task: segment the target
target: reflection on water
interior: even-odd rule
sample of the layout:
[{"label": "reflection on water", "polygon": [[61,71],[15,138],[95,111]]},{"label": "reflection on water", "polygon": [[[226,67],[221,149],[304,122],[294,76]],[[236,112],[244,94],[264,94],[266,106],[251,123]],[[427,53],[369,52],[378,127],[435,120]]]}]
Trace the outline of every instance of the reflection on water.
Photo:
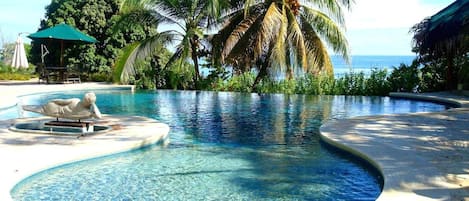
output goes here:
[{"label": "reflection on water", "polygon": [[[336,154],[325,148],[319,143],[318,132],[321,124],[330,119],[338,119],[361,115],[444,110],[444,106],[431,103],[378,97],[284,95],[276,94],[252,94],[220,92],[168,91],[142,91],[134,94],[123,91],[97,92],[97,104],[102,113],[118,115],[139,115],[153,118],[170,125],[171,145],[166,149],[154,147],[97,159],[90,160],[43,172],[23,182],[14,189],[13,194],[16,198],[23,200],[34,200],[38,198],[62,200],[73,199],[86,200],[98,198],[116,200],[134,199],[139,200],[257,200],[261,199],[274,200],[374,200],[380,192],[379,179],[365,166],[347,156]],[[52,98],[82,97],[82,92],[74,93],[39,95],[25,97],[24,102],[31,104],[41,104]]]}]

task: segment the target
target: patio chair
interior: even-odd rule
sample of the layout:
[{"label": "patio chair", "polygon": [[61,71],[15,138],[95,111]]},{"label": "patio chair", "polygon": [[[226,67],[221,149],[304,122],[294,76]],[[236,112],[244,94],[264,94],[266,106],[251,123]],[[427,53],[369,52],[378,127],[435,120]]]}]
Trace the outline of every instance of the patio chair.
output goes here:
[{"label": "patio chair", "polygon": [[37,73],[39,77],[38,76],[38,81],[39,85],[40,83],[46,81],[44,82],[49,83],[49,79],[48,79],[49,77],[47,69],[45,68],[45,64],[43,63],[38,63],[36,66],[35,73]]},{"label": "patio chair", "polygon": [[67,69],[67,73],[66,82],[69,83],[81,83],[80,72],[79,67],[77,66],[72,66]]}]

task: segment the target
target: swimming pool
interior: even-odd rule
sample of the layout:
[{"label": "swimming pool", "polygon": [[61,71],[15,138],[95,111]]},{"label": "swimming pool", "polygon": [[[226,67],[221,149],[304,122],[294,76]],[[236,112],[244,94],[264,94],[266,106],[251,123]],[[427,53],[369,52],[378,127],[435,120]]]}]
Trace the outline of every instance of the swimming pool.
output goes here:
[{"label": "swimming pool", "polygon": [[[153,118],[170,125],[171,144],[168,148],[152,147],[110,156],[69,164],[41,172],[19,183],[12,191],[12,195],[15,200],[374,200],[380,193],[380,179],[370,167],[347,155],[337,153],[323,146],[318,137],[319,127],[324,121],[361,115],[365,115],[445,110],[445,106],[432,103],[382,97],[311,96],[270,94],[266,95],[221,92],[163,91],[142,91],[135,93],[124,91],[96,91],[98,99],[97,104],[102,113],[118,115],[139,115]],[[81,97],[84,92],[72,92],[22,97],[25,104],[39,104],[53,98]]]}]

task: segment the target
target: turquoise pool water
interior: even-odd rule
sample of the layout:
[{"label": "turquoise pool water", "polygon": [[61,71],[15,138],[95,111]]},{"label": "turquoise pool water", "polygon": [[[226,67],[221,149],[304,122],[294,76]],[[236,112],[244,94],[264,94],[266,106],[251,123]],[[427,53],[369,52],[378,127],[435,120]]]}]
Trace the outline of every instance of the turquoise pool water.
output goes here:
[{"label": "turquoise pool water", "polygon": [[[11,192],[15,200],[375,200],[380,192],[380,179],[373,169],[353,157],[328,148],[319,141],[318,132],[319,127],[324,121],[362,115],[398,113],[445,110],[445,106],[432,103],[382,97],[309,96],[297,95],[269,95],[183,91],[161,91],[142,91],[134,94],[126,91],[96,91],[98,99],[97,104],[102,113],[118,115],[142,115],[170,124],[171,145],[167,148],[155,146],[115,155],[69,164],[41,172],[19,183]],[[53,98],[81,97],[84,92],[56,93],[23,97],[23,104],[41,104]],[[19,115],[30,116],[31,112]]]}]

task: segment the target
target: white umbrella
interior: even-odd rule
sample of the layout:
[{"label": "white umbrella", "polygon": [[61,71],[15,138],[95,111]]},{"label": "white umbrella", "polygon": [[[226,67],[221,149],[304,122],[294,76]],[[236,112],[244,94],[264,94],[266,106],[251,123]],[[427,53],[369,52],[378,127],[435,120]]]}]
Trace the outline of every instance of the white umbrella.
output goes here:
[{"label": "white umbrella", "polygon": [[18,36],[15,47],[15,50],[13,55],[12,62],[11,66],[14,67],[19,68],[23,67],[25,68],[29,67],[28,60],[27,62],[26,54],[23,43],[21,37],[22,36]]}]

